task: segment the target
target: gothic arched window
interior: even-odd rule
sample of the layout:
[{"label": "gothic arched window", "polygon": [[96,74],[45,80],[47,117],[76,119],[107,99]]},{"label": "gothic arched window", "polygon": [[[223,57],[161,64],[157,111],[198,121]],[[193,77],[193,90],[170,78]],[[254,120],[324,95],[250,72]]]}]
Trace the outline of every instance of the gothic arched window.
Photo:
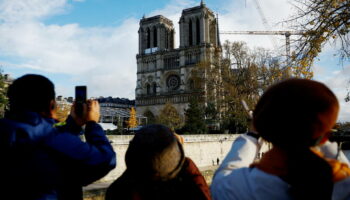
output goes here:
[{"label": "gothic arched window", "polygon": [[155,26],[153,29],[153,47],[157,47],[157,29]]},{"label": "gothic arched window", "polygon": [[147,93],[145,94],[150,95],[151,91],[151,87],[150,84],[147,84],[146,89],[147,87]]},{"label": "gothic arched window", "polygon": [[199,45],[200,43],[200,22],[198,18],[196,20],[196,44]]},{"label": "gothic arched window", "polygon": [[192,25],[192,21],[190,18],[189,23],[189,36],[188,34],[189,38],[189,46],[193,45],[193,32]]},{"label": "gothic arched window", "polygon": [[151,36],[150,38],[151,35],[150,30],[148,27],[146,32],[147,36],[147,49],[150,48],[150,42]]},{"label": "gothic arched window", "polygon": [[153,89],[152,87],[153,91],[153,94],[156,94],[157,92],[157,87],[156,83],[153,83]]}]

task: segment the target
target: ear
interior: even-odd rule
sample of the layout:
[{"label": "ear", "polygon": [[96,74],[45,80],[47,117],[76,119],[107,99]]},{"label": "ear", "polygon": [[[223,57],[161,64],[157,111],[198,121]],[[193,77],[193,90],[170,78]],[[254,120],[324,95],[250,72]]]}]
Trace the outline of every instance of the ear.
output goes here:
[{"label": "ear", "polygon": [[57,104],[55,100],[51,100],[49,106],[49,111],[48,115],[49,115],[48,117],[56,119]]},{"label": "ear", "polygon": [[50,103],[50,111],[53,110],[55,110],[57,106],[57,104],[55,100],[51,100]]},{"label": "ear", "polygon": [[57,105],[55,100],[51,100],[46,111],[42,112],[40,112],[41,115],[47,118],[52,118],[56,119],[56,106],[57,108],[56,104]]}]

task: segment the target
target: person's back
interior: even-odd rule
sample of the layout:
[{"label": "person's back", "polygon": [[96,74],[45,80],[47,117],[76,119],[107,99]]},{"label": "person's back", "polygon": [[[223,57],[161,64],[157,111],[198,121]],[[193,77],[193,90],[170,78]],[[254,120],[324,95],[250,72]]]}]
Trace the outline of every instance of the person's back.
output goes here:
[{"label": "person's back", "polygon": [[[109,142],[100,126],[96,122],[99,116],[98,105],[96,102],[89,102],[89,108],[82,118],[77,117],[73,111],[64,126],[55,127],[56,122],[53,118],[55,113],[54,88],[53,84],[44,77],[36,75],[27,75],[18,79],[9,87],[8,96],[9,96],[10,108],[5,118],[0,120],[0,154],[2,161],[0,168],[1,177],[4,184],[0,188],[3,199],[82,199],[82,186],[90,183],[102,177],[115,166],[115,154]],[[82,124],[86,124],[85,135],[87,143],[82,142],[79,136]]]},{"label": "person's back", "polygon": [[[316,81],[300,79],[289,79],[270,87],[263,95],[258,102],[253,113],[253,120],[254,132],[240,135],[233,144],[230,151],[215,174],[210,188],[214,199],[301,199],[350,199],[350,171],[348,159],[340,152],[338,158],[336,145],[327,141],[338,115],[339,104],[334,94],[324,85]],[[258,162],[254,162],[261,146],[258,139],[260,136],[273,145],[272,149],[265,153]]]},{"label": "person's back", "polygon": [[108,189],[106,195],[106,200],[124,199],[127,200],[157,200],[164,199],[175,200],[182,199],[210,199],[209,189],[203,177],[191,159],[185,157],[182,146],[168,127],[160,125],[151,125],[141,128],[135,135],[128,148],[125,158],[127,168],[123,175],[116,180]]}]

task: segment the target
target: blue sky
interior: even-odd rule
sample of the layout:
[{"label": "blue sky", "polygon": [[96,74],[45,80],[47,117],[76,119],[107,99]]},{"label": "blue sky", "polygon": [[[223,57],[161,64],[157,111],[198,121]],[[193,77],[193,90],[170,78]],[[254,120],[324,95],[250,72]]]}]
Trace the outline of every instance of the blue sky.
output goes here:
[{"label": "blue sky", "polygon": [[[75,85],[88,85],[90,97],[108,96],[134,98],[134,90],[136,83],[136,56],[138,49],[138,22],[143,15],[150,16],[161,14],[172,20],[178,34],[178,22],[183,9],[198,5],[200,0],[108,0],[0,0],[0,64],[4,72],[15,78],[27,73],[35,73],[42,74],[50,78],[56,85],[57,95],[69,96],[73,95]],[[265,30],[253,0],[205,0],[206,5],[219,15],[220,30]],[[314,64],[315,79],[324,82],[335,91],[341,103],[340,119],[347,122],[350,117],[350,104],[343,101],[346,90],[346,84],[350,77],[350,64],[339,65],[339,60],[331,55],[335,53],[333,46],[327,45],[319,61]],[[272,30],[288,30],[284,24],[277,23],[286,19],[293,14],[293,9],[288,0],[260,0],[261,7],[270,25]],[[251,48],[258,47],[272,48],[269,36],[222,35],[220,40],[245,41]],[[283,37],[275,37],[281,49],[285,42]],[[176,43],[180,40],[177,34]]]}]

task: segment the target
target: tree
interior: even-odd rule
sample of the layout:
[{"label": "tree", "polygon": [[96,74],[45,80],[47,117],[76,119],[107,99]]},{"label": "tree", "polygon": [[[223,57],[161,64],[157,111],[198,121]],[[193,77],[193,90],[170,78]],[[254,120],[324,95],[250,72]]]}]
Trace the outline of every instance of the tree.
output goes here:
[{"label": "tree", "polygon": [[206,107],[205,108],[205,113],[206,119],[215,119],[217,118],[219,113],[217,109],[215,104],[212,102],[208,102]]},{"label": "tree", "polygon": [[205,115],[203,107],[194,99],[191,99],[189,104],[189,108],[185,110],[185,116],[186,116],[185,120],[185,124],[183,128],[184,131],[187,132],[194,134],[203,134],[207,132],[207,127],[205,121]]},{"label": "tree", "polygon": [[0,66],[0,116],[1,118],[5,116],[4,115],[5,108],[8,102],[7,95],[7,86],[6,79],[5,75],[4,75],[2,70]]},{"label": "tree", "polygon": [[125,122],[124,123],[124,118],[119,116],[115,116],[116,120],[116,122],[117,130],[118,134],[123,134],[124,130],[124,126]]},{"label": "tree", "polygon": [[155,124],[156,122],[156,118],[152,112],[148,109],[144,112],[144,116],[147,117],[147,124]]},{"label": "tree", "polygon": [[196,67],[191,74],[195,81],[197,89],[201,90],[204,95],[204,99],[198,102],[204,104],[215,109],[220,115],[221,122],[225,125],[224,127],[236,130],[245,130],[248,125],[247,122],[248,117],[247,112],[243,107],[241,101],[245,100],[250,108],[254,108],[257,101],[267,87],[274,83],[291,76],[290,69],[281,63],[279,58],[274,57],[271,52],[263,48],[257,48],[252,50],[243,42],[233,42],[225,41],[223,48],[223,58],[219,54],[203,62],[198,63]]},{"label": "tree", "polygon": [[71,105],[67,104],[59,103],[57,104],[56,113],[56,119],[60,122],[64,122],[67,118],[70,113],[71,107]]},{"label": "tree", "polygon": [[257,48],[253,50],[249,49],[245,42],[235,42],[231,43],[227,41],[224,44],[224,55],[226,55],[222,62],[221,66],[223,97],[222,103],[224,106],[224,111],[223,120],[224,128],[230,129],[233,131],[238,132],[244,130],[248,127],[248,119],[249,117],[245,109],[242,104],[242,100],[246,101],[250,109],[253,109],[258,100],[264,91],[271,85],[283,79],[290,77],[289,69],[282,65],[279,59],[272,56],[271,52],[262,48]]},{"label": "tree", "polygon": [[133,106],[132,108],[131,106],[130,113],[130,117],[128,121],[127,122],[128,128],[133,128],[137,127],[138,123],[136,116],[136,111]]},{"label": "tree", "polygon": [[181,127],[182,125],[182,120],[179,114],[176,109],[170,102],[166,103],[163,109],[161,110],[157,120],[159,123],[169,127],[170,129],[174,130]]},{"label": "tree", "polygon": [[295,16],[287,21],[291,27],[304,33],[296,40],[295,45],[296,50],[293,54],[293,58],[296,72],[303,70],[305,70],[298,73],[307,78],[312,77],[311,67],[315,58],[317,57],[326,43],[331,42],[339,45],[339,56],[341,60],[348,59],[350,58],[350,40],[349,36],[350,22],[350,0],[295,0],[296,4],[295,5],[297,12]]}]

